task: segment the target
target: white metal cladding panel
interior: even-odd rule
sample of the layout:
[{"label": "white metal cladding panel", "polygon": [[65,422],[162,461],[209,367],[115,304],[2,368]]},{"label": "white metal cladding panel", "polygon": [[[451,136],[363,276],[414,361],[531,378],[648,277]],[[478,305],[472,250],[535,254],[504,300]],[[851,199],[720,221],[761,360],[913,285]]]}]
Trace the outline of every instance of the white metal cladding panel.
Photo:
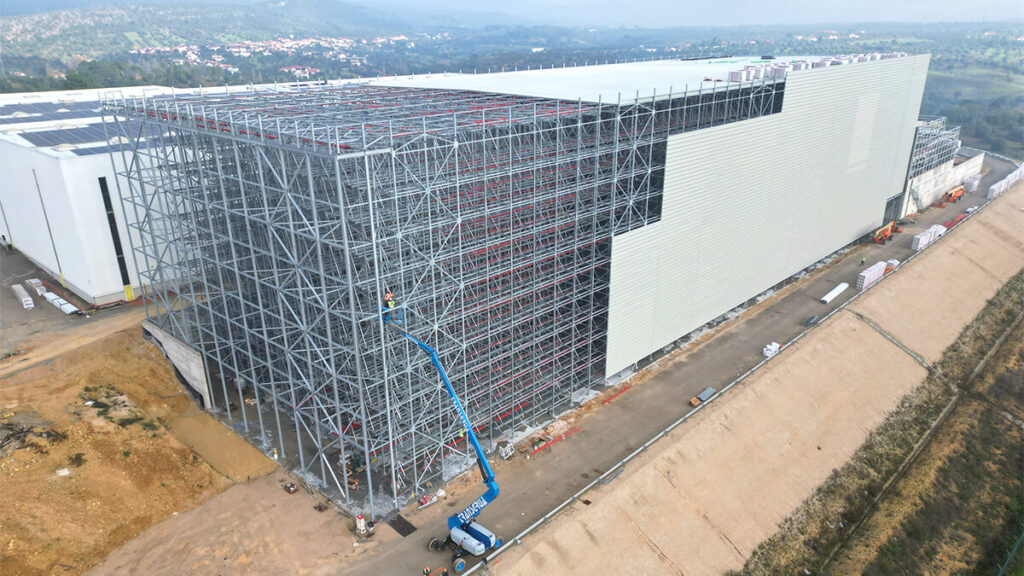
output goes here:
[{"label": "white metal cladding panel", "polygon": [[787,83],[782,113],[674,136],[668,140],[662,221],[614,238],[612,248],[607,377],[618,372],[879,226],[887,198],[902,191],[929,59],[927,55],[791,73]]}]

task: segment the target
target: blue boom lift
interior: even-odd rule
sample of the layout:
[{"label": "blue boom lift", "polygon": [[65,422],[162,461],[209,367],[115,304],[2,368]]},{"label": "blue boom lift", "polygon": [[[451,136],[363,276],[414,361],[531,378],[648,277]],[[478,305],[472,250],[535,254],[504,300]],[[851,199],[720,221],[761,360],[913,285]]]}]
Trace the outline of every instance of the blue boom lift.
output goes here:
[{"label": "blue boom lift", "polygon": [[437,352],[432,348],[396,325],[399,320],[394,310],[383,308],[383,319],[386,324],[413,342],[421,349],[430,355],[431,360],[441,379],[445,388],[465,427],[465,432],[476,454],[478,465],[487,489],[485,493],[460,512],[449,517],[448,524],[449,534],[444,538],[431,538],[427,547],[432,551],[454,550],[452,560],[456,573],[462,572],[466,567],[466,561],[462,556],[466,551],[478,557],[488,550],[499,548],[502,544],[502,539],[475,521],[480,512],[499,495],[499,489],[495,477],[466,413],[439,359]]}]

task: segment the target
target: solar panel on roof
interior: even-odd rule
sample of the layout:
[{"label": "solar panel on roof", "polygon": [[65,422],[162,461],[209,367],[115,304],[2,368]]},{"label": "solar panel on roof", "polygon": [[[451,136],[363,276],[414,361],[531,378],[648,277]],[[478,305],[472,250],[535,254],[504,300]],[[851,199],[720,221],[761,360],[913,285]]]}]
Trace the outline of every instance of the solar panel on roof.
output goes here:
[{"label": "solar panel on roof", "polygon": [[102,116],[100,111],[86,108],[84,109],[73,109],[66,112],[52,112],[42,113],[38,116],[16,117],[0,118],[0,125],[9,124],[31,123],[35,122],[67,120],[79,118],[88,118]]},{"label": "solar panel on roof", "polygon": [[61,144],[79,144],[106,140],[108,138],[101,123],[78,128],[59,129],[24,132],[18,135],[36,146],[55,146]]},{"label": "solar panel on roof", "polygon": [[[118,136],[117,126],[110,124],[104,129],[104,123],[94,123],[82,127],[61,129],[29,131],[18,133],[21,138],[38,147],[56,146],[62,144],[82,144],[107,141]],[[125,134],[124,130],[128,130],[133,134],[137,134],[139,127],[139,121],[133,120],[120,122],[121,135]]]},{"label": "solar panel on roof", "polygon": [[54,102],[43,102],[23,103],[0,105],[0,116],[9,116],[19,111],[31,114],[36,113],[44,114],[56,112],[63,109],[71,111],[95,109],[100,109],[100,101],[86,101],[84,102],[72,102],[68,103]]}]

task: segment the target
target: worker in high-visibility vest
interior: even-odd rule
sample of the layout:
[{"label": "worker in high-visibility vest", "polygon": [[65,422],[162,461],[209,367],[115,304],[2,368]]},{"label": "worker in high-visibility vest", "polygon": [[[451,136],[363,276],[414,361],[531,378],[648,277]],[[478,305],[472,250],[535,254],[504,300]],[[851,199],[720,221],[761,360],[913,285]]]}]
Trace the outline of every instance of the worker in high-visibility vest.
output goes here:
[{"label": "worker in high-visibility vest", "polygon": [[384,297],[384,300],[382,308],[386,311],[384,317],[385,323],[391,319],[391,312],[395,306],[394,296],[391,291],[387,291]]}]

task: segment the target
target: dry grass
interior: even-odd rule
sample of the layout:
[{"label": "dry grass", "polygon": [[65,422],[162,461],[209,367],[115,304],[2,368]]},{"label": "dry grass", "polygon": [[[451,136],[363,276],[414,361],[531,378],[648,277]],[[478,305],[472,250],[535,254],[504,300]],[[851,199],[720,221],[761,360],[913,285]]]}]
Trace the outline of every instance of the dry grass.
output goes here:
[{"label": "dry grass", "polygon": [[[964,382],[982,358],[1024,308],[1024,270],[1016,275],[1000,290],[946,351],[935,366],[942,375],[941,379],[932,374],[889,415],[881,426],[876,429],[848,463],[833,473],[781,526],[777,533],[759,545],[744,566],[742,573],[756,575],[794,574],[809,570],[814,573],[837,545],[849,537],[851,526],[864,518],[872,510],[871,503],[955,394],[945,382],[958,385]],[[943,514],[928,511],[929,521],[934,522]],[[991,432],[978,430],[985,441],[991,441]]]}]

